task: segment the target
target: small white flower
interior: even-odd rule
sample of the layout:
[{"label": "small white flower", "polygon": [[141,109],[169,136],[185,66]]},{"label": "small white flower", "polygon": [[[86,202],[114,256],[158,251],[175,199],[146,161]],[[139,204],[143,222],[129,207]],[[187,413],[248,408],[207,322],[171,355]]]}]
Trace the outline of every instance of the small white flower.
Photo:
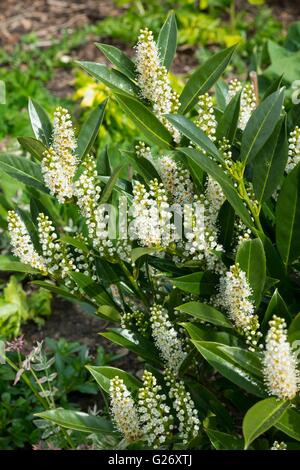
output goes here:
[{"label": "small white flower", "polygon": [[178,335],[178,333],[173,326],[169,318],[167,311],[159,305],[154,305],[150,310],[150,319],[152,330],[152,335],[156,345],[159,350],[164,361],[173,372],[177,373],[181,364],[185,358],[187,354],[184,350],[183,344]]},{"label": "small white flower", "polygon": [[193,186],[189,171],[180,164],[175,161],[172,157],[168,156],[162,156],[158,162],[158,168],[165,188],[168,194],[170,194],[172,203],[182,205],[187,203],[191,203],[193,198]]},{"label": "small white flower", "polygon": [[289,140],[288,161],[286,167],[286,172],[289,173],[293,170],[296,165],[300,162],[300,127],[296,126],[294,130],[290,133]]},{"label": "small white flower", "polygon": [[173,419],[170,413],[170,409],[166,402],[166,396],[161,393],[161,386],[158,385],[155,376],[150,372],[145,370],[143,377],[143,387],[140,388],[138,394],[138,408],[140,417],[140,421],[143,433],[148,443],[148,445],[157,448],[162,444],[170,437],[173,426]]},{"label": "small white flower", "polygon": [[41,168],[46,186],[49,188],[52,195],[57,197],[58,201],[63,203],[73,197],[73,181],[77,168],[78,161],[75,155],[76,143],[73,126],[68,112],[65,108],[57,107],[54,116],[52,143],[50,148],[45,151],[41,164]]},{"label": "small white flower", "polygon": [[255,313],[255,308],[252,299],[252,290],[247,280],[245,272],[241,270],[238,263],[231,266],[230,271],[226,272],[225,276],[221,278],[220,285],[220,300],[221,304],[227,311],[230,318],[238,329],[246,336],[246,340],[249,345],[251,350],[257,346],[261,333],[258,331],[259,327],[258,317]]},{"label": "small white flower", "polygon": [[256,100],[255,92],[252,83],[246,83],[244,87],[240,81],[235,79],[229,83],[229,87],[228,91],[227,100],[229,102],[235,94],[242,90],[240,108],[240,114],[238,126],[240,129],[244,130],[251,116],[257,105]]},{"label": "small white flower", "polygon": [[146,28],[141,30],[138,38],[138,42],[136,46],[136,67],[138,74],[138,83],[142,91],[143,97],[149,100],[153,105],[153,112],[169,130],[177,143],[180,139],[180,134],[167,120],[163,115],[177,111],[179,107],[178,95],[172,90],[167,69],[161,65],[159,51],[153,37],[153,33]]},{"label": "small white flower", "polygon": [[274,442],[270,450],[287,450],[287,446],[285,442],[281,441],[283,442],[274,441]]},{"label": "small white flower", "polygon": [[200,422],[196,408],[190,394],[186,389],[184,382],[176,377],[173,372],[167,369],[165,373],[167,387],[170,387],[169,396],[172,401],[173,407],[176,413],[179,424],[178,425],[179,437],[182,441],[184,445],[193,439],[197,437],[200,427]]},{"label": "small white flower", "polygon": [[116,376],[110,380],[110,387],[109,391],[111,402],[111,410],[114,422],[118,430],[123,434],[125,439],[129,442],[133,442],[142,438],[143,437],[143,433],[140,427],[138,412],[136,408],[132,397],[122,379]]},{"label": "small white flower", "polygon": [[28,264],[34,268],[39,270],[43,272],[43,273],[47,273],[46,261],[42,256],[38,254],[34,247],[28,231],[24,223],[18,214],[14,211],[8,211],[8,228],[11,239],[12,249],[13,247],[13,252],[23,263]]},{"label": "small white flower", "polygon": [[270,328],[267,334],[263,362],[264,367],[263,372],[265,381],[269,394],[283,400],[292,400],[296,395],[299,390],[300,384],[300,379],[299,372],[297,368],[297,361],[289,343],[287,337],[286,324],[284,320],[278,316],[274,315],[271,321],[269,322]]},{"label": "small white flower", "polygon": [[213,141],[217,140],[216,139],[216,133],[217,123],[214,112],[213,99],[207,92],[199,97],[198,104],[198,116],[196,121],[196,125]]}]

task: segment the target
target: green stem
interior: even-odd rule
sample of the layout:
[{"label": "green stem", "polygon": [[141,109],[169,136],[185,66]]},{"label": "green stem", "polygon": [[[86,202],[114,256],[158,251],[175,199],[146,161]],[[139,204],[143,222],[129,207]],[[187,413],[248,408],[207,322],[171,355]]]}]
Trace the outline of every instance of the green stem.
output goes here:
[{"label": "green stem", "polygon": [[[41,404],[42,405],[44,409],[48,409],[47,407],[47,403],[39,394],[32,384],[26,373],[24,372],[21,377],[21,378],[24,382],[31,390],[35,396]],[[5,360],[6,362],[11,368],[17,372],[19,371],[19,368],[15,365],[13,361],[12,361],[6,356],[5,355]]]},{"label": "green stem", "polygon": [[149,304],[148,300],[145,295],[140,288],[138,284],[126,266],[124,262],[120,260],[120,264],[121,268],[129,281],[132,287],[135,292],[140,298],[147,307]]}]

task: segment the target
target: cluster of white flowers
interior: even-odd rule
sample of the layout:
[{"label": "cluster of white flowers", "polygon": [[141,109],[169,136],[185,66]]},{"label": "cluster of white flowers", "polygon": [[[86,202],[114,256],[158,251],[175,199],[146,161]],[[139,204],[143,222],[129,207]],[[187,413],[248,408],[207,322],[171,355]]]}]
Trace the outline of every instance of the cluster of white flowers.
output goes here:
[{"label": "cluster of white flowers", "polygon": [[145,158],[151,161],[153,161],[153,159],[150,147],[145,144],[145,142],[141,141],[139,141],[138,144],[136,144],[135,148],[136,154],[138,158]]},{"label": "cluster of white flowers", "polygon": [[128,443],[141,439],[143,437],[143,433],[140,427],[139,415],[132,397],[123,380],[116,376],[110,380],[110,387],[109,392],[111,400],[111,409],[113,420],[117,428],[124,436]]},{"label": "cluster of white flowers", "polygon": [[198,115],[197,119],[196,124],[212,141],[216,141],[216,133],[217,123],[214,112],[213,99],[208,93],[204,93],[206,94],[200,96],[198,102]]},{"label": "cluster of white flowers", "polygon": [[252,83],[246,83],[244,87],[240,81],[234,78],[229,84],[229,86],[227,98],[228,102],[230,101],[235,94],[242,90],[241,96],[240,111],[239,122],[238,127],[244,130],[251,116],[257,105],[255,91]]},{"label": "cluster of white flowers", "polygon": [[161,393],[161,386],[157,384],[157,381],[154,375],[150,372],[145,370],[143,376],[143,387],[140,388],[138,394],[138,409],[142,431],[149,446],[157,448],[164,444],[173,431],[173,418],[170,414],[170,408],[166,403],[166,396]]},{"label": "cluster of white flowers", "polygon": [[149,323],[143,311],[138,310],[134,310],[130,312],[126,312],[122,313],[121,320],[121,328],[137,331],[143,336],[147,336],[148,331],[149,327]]},{"label": "cluster of white flowers", "polygon": [[43,257],[45,261],[47,268],[48,272],[52,274],[59,272],[62,278],[65,278],[68,272],[68,271],[77,269],[71,257],[66,250],[59,241],[53,225],[51,221],[47,215],[40,213],[37,218],[39,239],[41,245]]},{"label": "cluster of white flowers", "polygon": [[61,204],[73,197],[73,181],[77,168],[77,159],[75,154],[76,144],[73,127],[69,113],[65,108],[58,107],[54,114],[53,133],[52,144],[50,148],[45,151],[41,164],[41,168],[46,186],[50,189],[51,194],[56,197]]},{"label": "cluster of white flowers", "polygon": [[188,169],[184,168],[181,164],[177,162],[170,156],[166,155],[161,157],[158,164],[159,166],[159,171],[165,188],[167,192],[171,197],[171,202],[177,204],[181,205],[191,203],[193,198],[193,184]]},{"label": "cluster of white flowers", "polygon": [[296,165],[300,162],[300,127],[296,126],[294,130],[290,133],[289,140],[289,144],[288,159],[286,167],[286,172],[289,173],[293,170]]},{"label": "cluster of white flowers", "polygon": [[185,236],[187,240],[185,244],[185,255],[187,256],[191,255],[194,260],[203,260],[207,265],[208,269],[214,270],[217,272],[223,272],[223,264],[217,254],[223,252],[223,248],[217,241],[217,229],[215,223],[215,208],[211,205],[209,200],[203,196],[194,196],[194,203],[184,207],[184,222]]},{"label": "cluster of white flowers", "polygon": [[174,224],[171,223],[172,213],[171,213],[166,192],[162,183],[159,183],[157,179],[149,181],[149,191],[147,191],[145,185],[137,181],[133,183],[133,199],[130,211],[133,220],[130,225],[130,235],[132,239],[137,239],[142,246],[153,247],[167,247],[173,242],[176,237]]},{"label": "cluster of white flowers", "polygon": [[205,195],[209,204],[210,210],[210,217],[211,223],[215,224],[217,220],[218,214],[221,207],[225,201],[225,197],[222,189],[218,182],[217,182],[212,178],[208,175],[205,191]]},{"label": "cluster of white flowers", "polygon": [[220,299],[223,306],[227,311],[230,318],[234,324],[246,337],[246,341],[250,348],[248,349],[253,350],[257,346],[261,333],[258,331],[259,327],[259,323],[257,315],[253,312],[255,311],[254,304],[251,298],[252,296],[252,290],[246,278],[246,274],[237,263],[231,266],[230,271],[226,272],[225,276],[220,279]]},{"label": "cluster of white flowers", "polygon": [[274,441],[274,442],[270,450],[287,450],[287,446],[285,442],[281,441],[283,442]]},{"label": "cluster of white flowers", "polygon": [[174,410],[175,410],[179,423],[178,429],[180,438],[185,445],[197,436],[200,428],[200,423],[195,406],[190,394],[186,389],[184,382],[176,377],[172,370],[166,370],[165,373],[166,383],[169,388],[169,396],[172,401]]},{"label": "cluster of white flowers", "polygon": [[275,315],[269,323],[270,327],[266,337],[266,342],[263,361],[263,372],[265,381],[269,394],[283,400],[292,400],[296,395],[300,388],[300,376],[297,367],[297,360],[295,355],[292,351],[287,338],[286,323],[283,319]]},{"label": "cluster of white flowers", "polygon": [[128,248],[126,240],[118,240],[115,245],[109,234],[110,225],[109,227],[110,216],[106,206],[100,204],[100,200],[101,188],[99,184],[95,159],[91,156],[87,156],[82,163],[83,170],[79,178],[74,184],[74,194],[77,198],[77,202],[82,214],[85,218],[89,235],[95,249],[97,249],[102,255],[111,257],[117,254],[122,259],[128,259]]},{"label": "cluster of white flowers", "polygon": [[138,42],[136,46],[136,67],[138,74],[138,83],[141,89],[143,97],[153,103],[153,111],[155,114],[171,132],[176,142],[180,141],[180,133],[165,119],[164,114],[175,112],[179,109],[179,103],[178,94],[172,90],[167,69],[161,64],[159,51],[153,37],[153,33],[146,28],[141,30],[138,38]]},{"label": "cluster of white flowers", "polygon": [[13,249],[13,253],[24,263],[29,265],[36,269],[40,270],[44,273],[47,273],[47,265],[46,261],[35,249],[25,224],[19,215],[14,211],[8,211],[8,229],[10,234],[11,240],[11,244]]},{"label": "cluster of white flowers", "polygon": [[178,372],[179,368],[187,354],[184,349],[183,344],[178,335],[178,333],[173,326],[170,320],[166,309],[159,305],[153,305],[150,310],[150,319],[153,338],[156,345],[159,350],[164,361],[170,370],[175,374]]},{"label": "cluster of white flowers", "polygon": [[251,229],[250,229],[244,224],[240,218],[237,218],[237,219],[234,226],[235,231],[235,235],[237,239],[237,245],[235,251],[236,251],[239,245],[244,241],[250,240],[252,234]]}]

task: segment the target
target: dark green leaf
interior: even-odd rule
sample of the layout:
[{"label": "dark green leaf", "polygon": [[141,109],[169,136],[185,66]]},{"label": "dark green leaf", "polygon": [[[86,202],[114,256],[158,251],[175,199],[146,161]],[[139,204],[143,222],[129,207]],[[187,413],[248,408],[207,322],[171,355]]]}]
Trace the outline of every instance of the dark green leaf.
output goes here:
[{"label": "dark green leaf", "polygon": [[153,144],[156,144],[163,148],[170,148],[172,143],[172,136],[166,128],[150,110],[143,104],[139,101],[135,99],[128,96],[117,94],[117,100],[125,111],[137,126]]},{"label": "dark green leaf", "polygon": [[261,370],[261,363],[258,355],[242,348],[234,347],[218,343],[203,341],[196,341],[192,341],[201,354],[209,363],[213,367],[221,373],[226,378],[247,391],[257,396],[263,397],[266,395]]},{"label": "dark green leaf", "polygon": [[176,52],[177,40],[177,30],[176,17],[174,12],[170,12],[166,20],[161,29],[158,37],[157,46],[159,51],[160,59],[161,64],[169,70]]},{"label": "dark green leaf", "polygon": [[42,142],[41,141],[31,137],[18,137],[18,140],[21,146],[27,151],[35,158],[39,161],[41,161],[43,157],[44,151],[45,153],[46,148]]},{"label": "dark green leaf", "polygon": [[185,292],[191,293],[197,295],[211,295],[215,292],[217,280],[216,276],[209,272],[196,272],[188,275],[170,279],[170,280],[174,286]]},{"label": "dark green leaf", "polygon": [[115,377],[117,377],[123,380],[126,386],[130,392],[134,392],[142,385],[140,381],[132,375],[120,369],[114,367],[104,366],[87,366],[87,368],[94,378],[100,387],[107,393],[109,393],[110,385],[110,380]]},{"label": "dark green leaf", "polygon": [[241,199],[237,193],[229,176],[213,161],[205,155],[193,149],[187,148],[182,148],[181,151],[183,152],[220,184],[227,199],[242,220],[250,229],[253,225],[250,214],[244,205]]},{"label": "dark green leaf", "polygon": [[107,102],[107,99],[91,111],[87,119],[82,126],[79,133],[77,143],[78,143],[76,153],[80,159],[89,153],[94,143],[99,131],[99,127],[100,127],[103,120],[105,110]]},{"label": "dark green leaf", "polygon": [[110,88],[115,92],[125,94],[139,96],[140,91],[136,84],[123,74],[117,70],[109,68],[105,65],[92,62],[82,61],[84,62],[77,62],[83,69],[93,77],[100,81]]},{"label": "dark green leaf", "polygon": [[105,305],[113,305],[113,301],[102,286],[92,280],[90,277],[78,272],[69,272],[68,274],[71,278],[84,293],[92,300],[98,305],[104,304]]},{"label": "dark green leaf", "polygon": [[50,147],[52,139],[52,125],[50,121],[49,117],[45,110],[37,103],[33,100],[29,98],[28,110],[32,128],[36,139],[40,140],[46,147]]},{"label": "dark green leaf", "polygon": [[226,433],[211,429],[205,429],[206,432],[213,446],[216,450],[242,450],[243,448],[243,443],[242,439],[232,435]]},{"label": "dark green leaf", "polygon": [[199,128],[191,121],[183,116],[179,115],[167,114],[169,115],[165,115],[172,125],[177,128],[180,132],[191,140],[194,144],[198,145],[201,149],[205,150],[208,154],[214,157],[222,163],[223,159],[218,149],[205,133]]},{"label": "dark green leaf", "polygon": [[247,240],[241,243],[238,249],[236,257],[236,262],[239,263],[241,269],[246,273],[246,277],[252,289],[256,308],[259,306],[261,299],[265,283],[266,277],[266,261],[263,244],[259,238],[251,240]]},{"label": "dark green leaf", "polygon": [[298,441],[300,441],[300,416],[299,412],[290,408],[280,417],[280,419],[276,422],[275,427],[286,434],[287,435]]},{"label": "dark green leaf", "polygon": [[272,134],[279,120],[282,109],[284,94],[282,90],[272,94],[263,101],[252,114],[247,124],[243,134],[241,148],[241,160],[246,164],[253,160]]},{"label": "dark green leaf", "polygon": [[237,93],[231,100],[227,106],[222,117],[219,122],[216,131],[216,136],[217,140],[221,140],[222,138],[226,138],[231,144],[234,140],[238,123],[240,111],[240,107],[241,93]]},{"label": "dark green leaf", "polygon": [[32,186],[48,194],[48,189],[44,186],[43,177],[39,165],[26,159],[22,157],[5,155],[0,155],[0,169],[2,170],[10,176],[23,183],[27,185]]},{"label": "dark green leaf", "polygon": [[199,95],[206,93],[211,88],[221,75],[230,61],[236,47],[235,45],[216,54],[195,70],[195,72],[191,75],[180,96],[179,100],[181,104],[179,111],[182,115],[187,112],[196,104]]},{"label": "dark green leaf", "polygon": [[261,329],[264,333],[268,330],[269,326],[268,324],[274,315],[285,318],[285,319],[289,324],[291,317],[285,302],[279,293],[277,289],[276,289],[269,303],[267,308],[261,325]]},{"label": "dark green leaf", "polygon": [[300,185],[300,165],[298,165],[286,178],[280,191],[276,207],[276,239],[278,250],[285,265],[289,264],[300,256]]},{"label": "dark green leaf", "polygon": [[193,301],[183,304],[175,308],[181,312],[186,313],[200,320],[211,323],[215,325],[220,326],[226,328],[232,328],[232,324],[225,316],[225,315],[207,304],[195,301]]},{"label": "dark green leaf", "polygon": [[246,450],[254,440],[273,426],[274,426],[290,405],[289,401],[278,400],[276,397],[271,397],[258,402],[247,411],[243,421],[243,433],[245,441],[245,448]]},{"label": "dark green leaf", "polygon": [[136,77],[136,70],[134,62],[124,53],[118,48],[108,44],[96,43],[97,48],[101,51],[112,64],[116,66],[116,68],[130,79],[134,81]]},{"label": "dark green leaf", "polygon": [[113,426],[111,422],[101,417],[97,416],[90,415],[78,411],[70,410],[66,410],[62,408],[58,408],[38,413],[34,415],[44,419],[45,419],[61,427],[78,431],[87,433],[102,434],[111,434],[115,432]]},{"label": "dark green leaf", "polygon": [[121,171],[124,169],[125,164],[120,164],[122,165],[117,166],[110,177],[109,180],[106,185],[101,194],[100,202],[101,204],[105,204],[109,199],[118,179]]},{"label": "dark green leaf", "polygon": [[264,201],[270,198],[279,185],[283,176],[287,161],[288,155],[288,147],[286,125],[286,120],[279,122],[274,131],[265,144],[258,153],[253,162],[253,186],[256,197],[260,204]]}]

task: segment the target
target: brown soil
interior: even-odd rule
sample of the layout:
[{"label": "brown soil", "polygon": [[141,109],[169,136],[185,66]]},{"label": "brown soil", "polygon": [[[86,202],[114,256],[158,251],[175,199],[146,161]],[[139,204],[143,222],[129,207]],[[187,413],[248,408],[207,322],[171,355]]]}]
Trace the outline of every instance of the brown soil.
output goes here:
[{"label": "brown soil", "polygon": [[99,333],[106,331],[111,325],[106,321],[85,312],[78,305],[59,299],[55,299],[52,308],[53,312],[42,327],[39,326],[33,322],[28,322],[23,326],[22,331],[24,335],[26,351],[30,351],[36,341],[41,341],[48,337],[58,340],[60,338],[65,338],[69,341],[77,341],[87,346],[93,356],[99,345],[103,346],[107,352],[111,352],[114,355],[122,356],[112,365],[129,370],[130,363],[130,370],[137,371],[141,368],[140,364],[136,357],[127,350],[112,343],[100,335]]}]

